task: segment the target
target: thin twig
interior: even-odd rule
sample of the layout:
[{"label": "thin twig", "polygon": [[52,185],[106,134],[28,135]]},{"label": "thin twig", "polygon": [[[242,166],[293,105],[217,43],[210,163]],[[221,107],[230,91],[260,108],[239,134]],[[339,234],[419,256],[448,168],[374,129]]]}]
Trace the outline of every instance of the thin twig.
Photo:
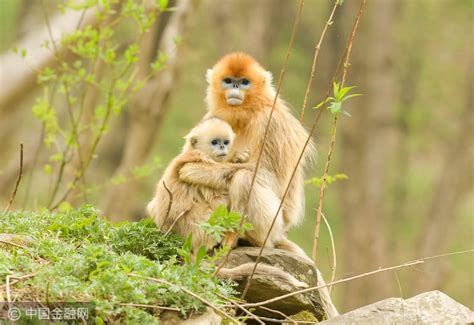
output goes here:
[{"label": "thin twig", "polygon": [[265,323],[261,320],[260,320],[259,316],[257,316],[244,307],[239,303],[221,294],[217,293],[216,294],[216,295],[223,299],[228,301],[229,302],[234,305],[245,313],[250,317],[253,319],[254,319],[259,323],[265,325]]},{"label": "thin twig", "polygon": [[[286,187],[277,210],[274,217],[269,229],[268,230],[264,241],[255,262],[255,265],[249,277],[246,285],[243,292],[242,297],[244,298],[251,284],[252,279],[254,275],[264,249],[277,218],[283,206],[285,200],[288,194],[292,182],[298,169],[298,167],[303,157],[305,151],[307,147],[311,140],[313,134],[322,112],[321,109],[316,115],[311,128],[308,134],[308,136],[304,144],[296,163]],[[337,67],[335,75],[333,77],[333,81],[337,74],[344,58],[343,56]],[[329,94],[330,87],[328,87],[325,97],[327,98]]]},{"label": "thin twig", "polygon": [[[62,179],[67,161],[67,157],[71,148],[71,142],[68,141],[67,146],[61,151],[62,159],[61,163],[56,180],[48,201],[47,206],[50,207],[56,195],[62,180]],[[46,7],[43,0],[41,2],[42,10],[44,18],[48,33],[49,38],[53,46],[53,55],[60,63],[61,61],[60,55],[56,41],[53,36],[52,30],[49,18]],[[66,101],[68,112],[71,123],[73,127],[73,136],[77,139],[77,121],[75,121],[74,116],[72,112],[71,101],[71,97],[69,93],[67,84],[64,80],[61,85],[64,86],[65,91]]]},{"label": "thin twig", "polygon": [[16,196],[17,191],[22,177],[23,169],[23,143],[20,143],[20,167],[18,176],[13,193],[9,201],[9,202],[4,211],[5,213],[9,212],[11,206]]},{"label": "thin twig", "polygon": [[[319,239],[320,224],[324,198],[325,191],[327,184],[328,173],[332,155],[336,140],[337,124],[338,118],[338,114],[335,114],[333,120],[332,133],[331,140],[327,156],[327,159],[322,179],[322,183],[320,189],[319,201],[316,218],[315,234],[314,236],[312,258],[316,265],[317,251]],[[343,68],[343,72],[341,86],[341,90],[345,82],[348,70],[349,64],[350,55],[352,50],[352,46],[355,36],[360,19],[362,15],[366,0],[362,0],[359,9],[356,19],[354,23],[347,47]]]},{"label": "thin twig", "polygon": [[[6,288],[7,302],[11,303],[11,293],[10,286],[22,280],[33,277],[34,276],[38,273],[37,272],[33,272],[35,273],[28,274],[21,276],[7,275],[6,278],[6,282],[5,284],[0,286],[0,288]],[[14,281],[10,281],[10,279],[15,279]]]},{"label": "thin twig", "polygon": [[7,302],[10,303],[11,303],[11,299],[10,284],[10,278],[12,278],[12,276],[11,275],[7,275],[6,278],[6,290]]},{"label": "thin twig", "polygon": [[256,303],[242,304],[242,306],[247,307],[258,307],[284,299],[292,296],[316,290],[333,285],[347,282],[379,273],[422,264],[426,261],[433,259],[450,256],[463,254],[470,253],[474,253],[474,249],[467,250],[459,251],[448,253],[435,255],[421,258],[398,265],[385,268],[380,268],[376,270],[369,272],[331,282],[320,286],[313,287],[300,290],[287,294],[267,300],[262,302]]},{"label": "thin twig", "polygon": [[316,263],[317,251],[319,239],[320,228],[320,224],[324,199],[325,190],[327,182],[328,173],[332,155],[336,140],[338,114],[334,115],[334,116],[331,134],[331,140],[327,156],[327,160],[325,166],[322,179],[322,183],[320,189],[319,198],[319,202],[317,210],[316,219],[315,231],[314,235],[312,257],[314,263]]},{"label": "thin twig", "polygon": [[303,289],[296,291],[280,296],[260,302],[256,303],[244,304],[243,307],[257,307],[278,301],[297,295],[317,290],[328,286],[347,282],[379,273],[412,266],[425,263],[423,260],[417,260],[413,262],[410,262],[395,266],[384,268],[380,268],[376,270],[351,277],[342,279],[322,285]]},{"label": "thin twig", "polygon": [[[21,280],[29,278],[34,276],[38,273],[37,272],[33,272],[35,273],[28,274],[21,276],[17,277],[15,276],[11,276],[11,278],[17,279],[15,280],[10,282],[10,285],[12,285],[16,283]],[[4,285],[0,285],[0,289],[6,288],[7,284],[2,284]]]},{"label": "thin twig", "polygon": [[174,311],[178,312],[181,310],[178,308],[168,307],[156,305],[141,304],[127,303],[119,303],[120,306],[124,306],[139,307],[156,309],[170,311]]},{"label": "thin twig", "polygon": [[166,213],[164,220],[164,222],[166,222],[169,216],[173,201],[173,197],[172,193],[166,184],[164,180],[162,183],[164,188],[168,194],[169,198],[169,201]]},{"label": "thin twig", "polygon": [[[276,319],[267,317],[259,316],[259,320],[260,319],[269,323],[275,323],[288,324],[289,320],[285,319]],[[293,320],[292,323],[295,324],[317,324],[320,322],[306,321],[301,321]],[[254,319],[253,317],[249,317],[249,318]]]},{"label": "thin twig", "polygon": [[260,306],[259,309],[260,309],[271,312],[284,317],[285,319],[286,320],[294,324],[297,324],[297,322],[282,312],[277,310],[272,309],[264,306]]},{"label": "thin twig", "polygon": [[218,308],[204,298],[189,290],[179,285],[175,284],[173,284],[165,280],[156,278],[138,275],[139,274],[130,273],[129,276],[138,277],[154,282],[165,284],[169,286],[176,286],[178,287],[189,295],[197,299],[212,309],[217,313],[226,318],[230,320],[236,324],[239,324],[239,321],[230,315],[223,311]]},{"label": "thin twig", "polygon": [[321,34],[319,41],[316,46],[315,49],[313,58],[311,71],[310,78],[308,82],[305,94],[301,113],[300,118],[300,122],[303,124],[305,111],[310,90],[314,77],[316,66],[317,61],[319,53],[324,37],[328,28],[332,23],[335,12],[338,6],[340,6],[339,1],[340,0],[336,0],[329,18],[328,19]]},{"label": "thin twig", "polygon": [[165,234],[164,233],[164,237],[167,237],[172,230],[176,224],[185,213],[189,211],[190,210],[184,210],[186,211],[182,211],[176,218],[171,225],[167,230]]},{"label": "thin twig", "polygon": [[0,243],[2,243],[14,246],[18,248],[27,249],[26,247],[12,242],[3,240],[0,239]]},{"label": "thin twig", "polygon": [[401,304],[402,302],[402,324],[405,324],[405,311],[404,306],[403,293],[401,285],[397,272],[395,270],[393,271],[396,279],[400,294],[400,298],[402,299]]},{"label": "thin twig", "polygon": [[[330,226],[324,214],[325,213],[322,213],[322,217],[328,229],[328,230],[330,237],[332,249],[332,263],[331,270],[332,270],[330,282],[331,282],[335,281],[335,277],[337,264],[337,259],[336,254],[335,243],[332,231]],[[330,294],[333,287],[331,284],[328,289],[329,294]]]},{"label": "thin twig", "polygon": [[[275,110],[276,104],[281,87],[281,85],[285,75],[289,59],[293,45],[302,10],[304,4],[304,0],[300,0],[293,27],[292,32],[288,46],[285,60],[281,70],[277,84],[275,96],[272,104],[272,108],[265,128],[264,135],[262,141],[262,145],[259,152],[258,158],[256,162],[255,169],[253,173],[248,195],[248,201],[252,193],[258,170],[260,165],[265,144],[265,140],[268,134],[269,129],[272,118]],[[225,255],[223,260],[217,268],[215,274],[217,274],[225,264],[230,256],[231,250]],[[242,229],[244,222],[245,217],[241,219],[237,232],[240,233]],[[232,247],[236,244],[238,240],[238,235],[234,240]]]}]

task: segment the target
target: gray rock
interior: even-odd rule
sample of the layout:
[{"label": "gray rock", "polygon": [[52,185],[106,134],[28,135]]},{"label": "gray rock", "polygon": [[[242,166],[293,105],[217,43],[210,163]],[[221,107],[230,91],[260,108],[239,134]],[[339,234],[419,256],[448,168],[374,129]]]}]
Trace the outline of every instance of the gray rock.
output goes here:
[{"label": "gray rock", "polygon": [[[313,264],[299,256],[280,249],[265,249],[261,258],[261,263],[267,264],[278,268],[286,272],[311,287],[317,285],[317,272]],[[253,277],[251,286],[245,298],[246,301],[251,303],[260,302],[266,300],[292,292],[299,289],[291,284],[279,278],[274,277],[270,274],[258,274]],[[308,293],[293,296],[283,300],[280,300],[264,306],[290,316],[306,310],[311,313],[319,320],[325,319],[325,316],[318,291],[313,291]],[[260,249],[256,247],[240,247],[233,250],[230,255],[225,267],[232,268],[246,263],[253,262],[257,259]],[[257,315],[266,317],[282,319],[280,314],[259,308],[253,312]],[[242,292],[247,282],[247,277],[238,283],[237,291]]]},{"label": "gray rock", "polygon": [[466,307],[452,299],[445,294],[439,291],[430,291],[405,300],[400,298],[389,298],[360,308],[321,323],[327,325],[334,324],[427,324],[469,324],[474,323],[474,313]]},{"label": "gray rock", "polygon": [[[24,235],[12,234],[4,233],[0,233],[0,241],[4,241],[4,242],[16,244],[22,246],[29,246],[33,244],[34,242],[33,238]],[[5,245],[9,245],[4,243],[3,243]]]}]

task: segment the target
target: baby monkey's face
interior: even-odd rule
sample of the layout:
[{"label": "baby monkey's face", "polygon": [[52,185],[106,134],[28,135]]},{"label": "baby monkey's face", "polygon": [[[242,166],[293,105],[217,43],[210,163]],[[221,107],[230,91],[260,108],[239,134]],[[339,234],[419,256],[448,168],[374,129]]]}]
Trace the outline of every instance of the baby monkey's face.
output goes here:
[{"label": "baby monkey's face", "polygon": [[216,161],[220,162],[226,160],[229,154],[231,144],[231,140],[229,138],[225,137],[216,137],[212,139],[211,138],[209,145],[210,145],[211,157]]}]

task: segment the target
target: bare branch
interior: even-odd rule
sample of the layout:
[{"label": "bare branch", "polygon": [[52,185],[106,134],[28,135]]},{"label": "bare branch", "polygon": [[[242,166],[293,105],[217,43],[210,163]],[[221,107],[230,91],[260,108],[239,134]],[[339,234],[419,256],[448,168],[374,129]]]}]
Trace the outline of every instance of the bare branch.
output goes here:
[{"label": "bare branch", "polygon": [[178,308],[169,307],[154,305],[143,304],[127,303],[119,303],[120,306],[125,306],[138,307],[156,309],[170,311],[174,311],[178,312],[181,310]]},{"label": "bare branch", "polygon": [[277,297],[267,300],[262,302],[256,303],[243,304],[244,307],[257,307],[278,301],[296,295],[303,293],[309,292],[333,285],[347,282],[365,277],[379,273],[422,264],[428,260],[444,257],[463,254],[468,253],[473,253],[474,249],[466,250],[443,254],[436,255],[422,258],[394,266],[384,268],[380,268],[376,270],[354,276],[327,283],[323,285],[304,289],[296,291]]},{"label": "bare branch", "polygon": [[285,319],[286,320],[294,324],[297,324],[297,321],[294,320],[288,316],[281,312],[280,311],[269,308],[268,307],[260,306],[259,309],[260,309],[271,312],[272,313],[283,316]]},{"label": "bare branch", "polygon": [[[249,190],[248,199],[252,193],[258,170],[261,161],[266,139],[274,112],[276,104],[281,87],[281,85],[285,75],[289,59],[293,45],[302,10],[304,4],[304,0],[300,0],[299,6],[297,12],[294,23],[292,32],[288,46],[285,60],[281,70],[277,84],[277,88],[268,120],[265,129],[262,145],[260,149],[254,172],[252,178]],[[217,268],[215,273],[217,274],[227,261],[229,257],[231,250],[228,251],[222,262]],[[237,232],[241,233],[240,232],[243,226],[245,218],[241,218],[240,224]],[[248,289],[248,285],[247,285],[242,296],[244,298]],[[236,244],[238,237],[236,237],[232,246]],[[256,264],[252,274],[255,272],[257,266]]]},{"label": "bare branch", "polygon": [[[328,230],[330,237],[332,249],[332,263],[331,270],[332,270],[330,282],[331,282],[335,281],[335,277],[337,264],[337,259],[335,246],[335,242],[331,228],[324,214],[322,212],[322,217],[328,229]],[[332,289],[332,285],[331,284],[328,289],[328,290],[330,294]]]},{"label": "bare branch", "polygon": [[[130,124],[126,132],[125,142],[120,163],[113,175],[129,175],[134,167],[142,165],[148,157],[156,139],[156,134],[170,105],[170,101],[179,78],[182,59],[181,48],[176,42],[176,38],[185,35],[190,25],[192,13],[200,4],[199,0],[176,1],[176,9],[172,14],[165,26],[160,39],[158,34],[148,40],[159,38],[159,50],[169,58],[161,71],[149,80],[146,78],[144,68],[140,69],[142,76],[141,81],[146,82],[145,86],[132,97],[132,109],[130,113]],[[138,182],[131,182],[110,189],[103,200],[105,214],[115,221],[131,214],[134,207],[127,198],[137,191]],[[142,50],[146,52],[152,49],[141,41]],[[153,55],[149,55],[148,60],[152,59]],[[140,65],[144,65],[144,61],[140,61]]]},{"label": "bare branch", "polygon": [[0,239],[0,243],[2,243],[10,245],[18,248],[27,249],[26,247],[12,242]]},{"label": "bare branch", "polygon": [[17,191],[22,177],[23,169],[23,143],[20,143],[20,167],[18,176],[13,193],[9,201],[9,202],[4,211],[5,213],[9,211],[12,204],[16,196]]},{"label": "bare branch", "polygon": [[[167,230],[165,234],[164,235],[165,237],[169,235],[169,234],[172,230],[176,224],[186,212],[190,211],[188,210],[184,210],[186,211],[182,211],[176,218],[171,225]],[[167,219],[166,217],[165,220]]]},{"label": "bare branch", "polygon": [[423,260],[416,260],[416,261],[390,267],[383,268],[351,277],[342,279],[322,285],[308,288],[299,290],[277,297],[262,302],[247,304],[243,305],[246,307],[256,307],[264,305],[288,298],[296,295],[305,293],[317,290],[328,286],[347,282],[379,273],[412,266],[425,263]]},{"label": "bare branch", "polygon": [[[327,185],[327,181],[328,173],[332,155],[336,140],[337,124],[338,118],[338,114],[335,113],[333,122],[331,140],[327,156],[327,159],[322,179],[322,184],[320,188],[319,203],[317,211],[316,220],[315,232],[313,244],[313,248],[312,257],[314,262],[316,263],[317,251],[319,238],[320,224],[323,205],[324,199],[325,190]],[[342,88],[345,82],[348,69],[349,65],[349,61],[353,42],[357,29],[364,7],[366,3],[366,0],[362,0],[360,6],[349,40],[347,47],[344,63],[341,87]]]},{"label": "bare branch", "polygon": [[265,324],[259,317],[254,314],[237,302],[225,296],[218,293],[216,295],[225,300],[236,306],[238,308],[244,312],[250,317],[253,319],[254,319],[259,323],[264,325]]},{"label": "bare branch", "polygon": [[[286,198],[290,189],[291,182],[292,182],[298,169],[298,167],[303,157],[305,151],[311,139],[322,112],[322,110],[319,110],[315,117],[313,124],[306,140],[301,151],[295,166],[293,170],[281,200],[280,204],[274,217],[271,225],[268,231],[258,256],[257,257],[254,268],[250,276],[242,295],[244,298],[251,284],[251,281],[255,273],[257,265],[260,261],[262,253],[267,242],[270,234],[273,228],[277,218],[282,208],[284,201]],[[344,56],[343,56],[339,64],[333,79],[334,80],[338,72]],[[326,93],[325,98],[327,98],[329,93],[330,87],[329,85]],[[345,53],[348,51],[346,49]]]},{"label": "bare branch", "polygon": [[310,89],[314,78],[315,71],[317,60],[322,43],[328,27],[332,24],[334,15],[336,10],[339,5],[339,1],[336,0],[329,18],[328,19],[321,34],[319,41],[315,48],[312,65],[311,71],[310,78],[308,82],[305,94],[301,113],[300,118],[300,122],[303,123],[304,119],[305,109],[307,104],[307,100],[309,96]]}]

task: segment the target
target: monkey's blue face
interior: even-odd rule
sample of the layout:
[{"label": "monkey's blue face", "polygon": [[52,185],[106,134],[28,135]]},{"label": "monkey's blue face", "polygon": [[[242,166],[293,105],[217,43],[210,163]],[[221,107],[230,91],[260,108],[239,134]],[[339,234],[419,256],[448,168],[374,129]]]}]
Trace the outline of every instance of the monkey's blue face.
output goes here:
[{"label": "monkey's blue face", "polygon": [[212,149],[214,159],[217,161],[221,161],[225,159],[228,155],[231,142],[228,138],[215,138],[211,140],[210,145]]},{"label": "monkey's blue face", "polygon": [[251,83],[249,79],[245,78],[229,77],[225,77],[222,81],[222,87],[224,88],[226,95],[226,103],[232,106],[237,106],[242,104],[245,98],[245,92],[251,88]]}]

